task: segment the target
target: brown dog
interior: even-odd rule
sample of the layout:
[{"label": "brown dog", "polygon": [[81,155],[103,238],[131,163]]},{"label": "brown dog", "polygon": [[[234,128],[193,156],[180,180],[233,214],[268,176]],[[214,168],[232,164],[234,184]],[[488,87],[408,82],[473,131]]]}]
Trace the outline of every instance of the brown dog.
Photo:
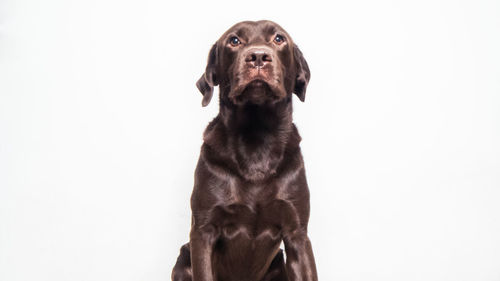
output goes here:
[{"label": "brown dog", "polygon": [[[292,92],[304,102],[306,89],[310,76],[309,68],[301,52],[286,32],[278,25],[270,21],[246,22],[236,24],[223,34],[210,50],[206,71],[196,84],[203,95],[202,105],[206,106],[210,102],[214,87],[218,85],[220,89],[220,113],[206,128],[201,153],[195,173],[194,189],[191,197],[192,221],[189,243],[183,246],[172,274],[172,281],[267,281],[290,280],[313,281],[317,279],[314,257],[307,233],[309,214],[309,193],[299,143],[301,139],[292,120]],[[285,248],[286,263],[279,245],[283,240]]]}]

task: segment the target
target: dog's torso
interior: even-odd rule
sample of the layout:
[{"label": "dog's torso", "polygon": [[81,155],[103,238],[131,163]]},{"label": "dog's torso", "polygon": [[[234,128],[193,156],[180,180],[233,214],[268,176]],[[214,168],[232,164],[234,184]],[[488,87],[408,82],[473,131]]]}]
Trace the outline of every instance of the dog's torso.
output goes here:
[{"label": "dog's torso", "polygon": [[[292,94],[304,102],[306,89],[310,76],[309,68],[301,52],[282,27],[270,21],[246,22],[237,24],[224,33],[210,50],[205,71],[196,84],[203,96],[202,105],[206,106],[211,100],[214,86],[219,86],[219,115],[207,126],[195,175],[194,189],[191,198],[192,220],[189,244],[184,245],[172,272],[173,281],[317,281],[317,277],[311,243],[307,235],[307,227],[309,215],[309,193],[299,144],[301,139],[295,126],[292,122]],[[286,261],[280,247],[281,241],[285,245]]]},{"label": "dog's torso", "polygon": [[[300,138],[294,125],[284,137],[287,141],[283,147],[273,147],[273,138],[269,136],[262,140],[268,144],[256,146],[264,149],[252,149],[238,142],[239,149],[243,147],[245,151],[233,150],[231,141],[239,141],[230,139],[215,119],[216,124],[210,124],[205,133],[205,142],[202,147],[201,156],[196,171],[195,185],[192,197],[193,223],[202,228],[208,227],[216,240],[213,255],[214,274],[218,280],[261,280],[278,251],[284,235],[300,229],[307,224],[309,207],[308,192],[300,149],[298,145]],[[238,161],[238,153],[245,153],[245,162]],[[256,175],[245,178],[249,170],[255,170]],[[256,181],[250,180],[256,177],[263,178]],[[223,138],[228,142],[222,141],[218,138]],[[267,167],[268,171],[260,170]],[[277,158],[273,161],[268,161],[272,158]]]}]

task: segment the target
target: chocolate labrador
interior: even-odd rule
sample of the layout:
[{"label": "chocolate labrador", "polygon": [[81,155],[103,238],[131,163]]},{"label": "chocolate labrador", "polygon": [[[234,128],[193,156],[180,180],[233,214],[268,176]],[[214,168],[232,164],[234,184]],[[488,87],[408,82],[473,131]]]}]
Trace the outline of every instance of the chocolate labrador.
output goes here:
[{"label": "chocolate labrador", "polygon": [[[235,25],[223,34],[210,50],[205,72],[197,82],[197,87],[203,95],[202,105],[206,106],[211,100],[214,86],[219,86],[219,114],[208,125],[203,136],[204,141],[195,173],[194,187],[191,199],[192,219],[189,243],[183,245],[172,273],[172,281],[274,281],[289,280],[313,281],[318,279],[311,244],[307,234],[309,214],[309,194],[302,157],[299,145],[301,138],[292,120],[292,92],[303,102],[311,73],[302,53],[285,30],[271,21],[245,21]],[[284,241],[286,260],[279,246]]]}]

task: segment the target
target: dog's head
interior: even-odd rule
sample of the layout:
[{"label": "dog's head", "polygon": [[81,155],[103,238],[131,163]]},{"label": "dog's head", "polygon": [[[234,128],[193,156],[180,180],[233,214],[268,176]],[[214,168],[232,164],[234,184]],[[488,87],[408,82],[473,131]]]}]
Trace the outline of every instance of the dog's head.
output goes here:
[{"label": "dog's head", "polygon": [[197,82],[197,87],[203,95],[202,105],[207,106],[212,97],[214,86],[220,86],[220,99],[238,105],[248,103],[258,104],[273,103],[284,99],[295,93],[302,102],[305,98],[306,88],[310,78],[310,73],[307,63],[298,47],[293,42],[287,32],[276,23],[269,21],[244,21],[235,25],[225,32],[212,47],[209,53],[208,60],[205,72]]}]

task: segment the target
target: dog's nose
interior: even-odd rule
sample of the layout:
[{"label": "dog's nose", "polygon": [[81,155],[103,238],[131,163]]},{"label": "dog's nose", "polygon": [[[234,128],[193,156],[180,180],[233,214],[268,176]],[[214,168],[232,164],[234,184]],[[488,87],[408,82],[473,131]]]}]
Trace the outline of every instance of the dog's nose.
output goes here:
[{"label": "dog's nose", "polygon": [[266,65],[268,63],[272,62],[272,57],[270,53],[263,49],[252,49],[250,50],[249,50],[245,58],[246,63],[252,66],[253,67],[262,67]]}]

